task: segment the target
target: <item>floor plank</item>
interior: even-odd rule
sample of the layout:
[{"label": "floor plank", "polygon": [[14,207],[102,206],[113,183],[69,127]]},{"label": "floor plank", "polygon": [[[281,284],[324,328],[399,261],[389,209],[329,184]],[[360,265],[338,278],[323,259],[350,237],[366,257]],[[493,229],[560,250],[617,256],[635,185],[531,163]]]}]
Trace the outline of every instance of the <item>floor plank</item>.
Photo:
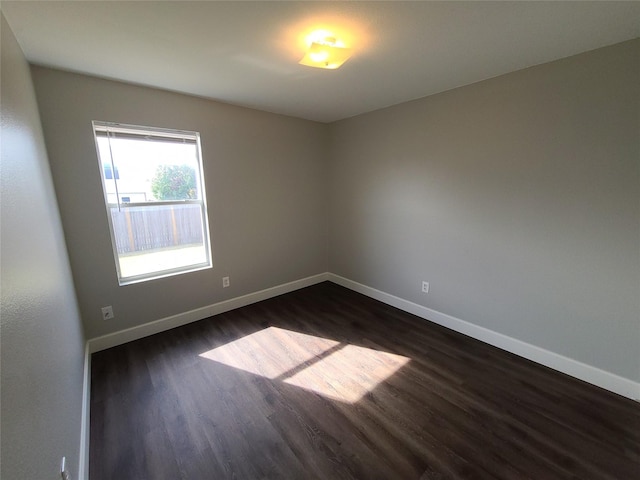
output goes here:
[{"label": "floor plank", "polygon": [[640,479],[640,408],[639,404],[441,327],[331,283],[327,282],[97,353],[92,356],[90,480],[123,479],[449,479]]}]

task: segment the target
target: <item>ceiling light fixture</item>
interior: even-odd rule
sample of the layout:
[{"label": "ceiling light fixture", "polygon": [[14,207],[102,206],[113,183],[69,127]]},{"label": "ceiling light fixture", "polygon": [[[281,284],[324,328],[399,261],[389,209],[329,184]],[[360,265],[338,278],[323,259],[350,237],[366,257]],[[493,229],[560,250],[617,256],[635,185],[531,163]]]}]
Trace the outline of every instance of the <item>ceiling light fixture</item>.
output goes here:
[{"label": "ceiling light fixture", "polygon": [[351,49],[344,47],[344,45],[334,37],[326,37],[312,42],[303,58],[300,60],[299,64],[317,68],[332,69],[336,69],[342,65],[351,55]]}]

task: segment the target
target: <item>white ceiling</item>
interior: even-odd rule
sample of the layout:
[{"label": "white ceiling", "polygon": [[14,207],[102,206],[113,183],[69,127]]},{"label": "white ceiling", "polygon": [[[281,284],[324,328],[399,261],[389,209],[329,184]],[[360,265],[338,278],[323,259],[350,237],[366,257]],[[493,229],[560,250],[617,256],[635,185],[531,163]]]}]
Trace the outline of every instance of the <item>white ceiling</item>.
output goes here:
[{"label": "white ceiling", "polygon": [[[297,2],[79,1],[2,1],[1,8],[29,61],[33,63],[197,95],[226,102],[317,121],[329,122],[465,85],[502,74],[634,38],[640,37],[640,2],[521,2],[400,2]],[[338,70],[329,71],[302,66],[297,63],[304,53],[304,35],[318,26],[333,31],[356,51],[353,57]]]}]

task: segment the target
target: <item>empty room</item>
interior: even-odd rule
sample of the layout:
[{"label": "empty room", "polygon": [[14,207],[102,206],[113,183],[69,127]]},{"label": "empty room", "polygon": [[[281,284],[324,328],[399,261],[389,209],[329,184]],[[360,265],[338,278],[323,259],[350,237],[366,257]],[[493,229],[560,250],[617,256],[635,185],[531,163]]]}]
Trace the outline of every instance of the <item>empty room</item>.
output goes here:
[{"label": "empty room", "polygon": [[117,480],[212,479],[640,479],[640,2],[416,1],[1,1],[1,332],[1,478],[6,479]]}]

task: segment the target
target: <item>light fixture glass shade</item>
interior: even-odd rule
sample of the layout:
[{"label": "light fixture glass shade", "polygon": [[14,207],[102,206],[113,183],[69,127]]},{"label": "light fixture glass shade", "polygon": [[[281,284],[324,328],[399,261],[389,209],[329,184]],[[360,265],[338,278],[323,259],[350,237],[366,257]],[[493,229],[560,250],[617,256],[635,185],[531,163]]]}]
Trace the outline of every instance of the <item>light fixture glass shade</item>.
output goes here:
[{"label": "light fixture glass shade", "polygon": [[314,67],[328,69],[335,69],[341,66],[351,55],[351,49],[337,46],[326,43],[313,42],[302,59],[300,60],[299,64]]}]

